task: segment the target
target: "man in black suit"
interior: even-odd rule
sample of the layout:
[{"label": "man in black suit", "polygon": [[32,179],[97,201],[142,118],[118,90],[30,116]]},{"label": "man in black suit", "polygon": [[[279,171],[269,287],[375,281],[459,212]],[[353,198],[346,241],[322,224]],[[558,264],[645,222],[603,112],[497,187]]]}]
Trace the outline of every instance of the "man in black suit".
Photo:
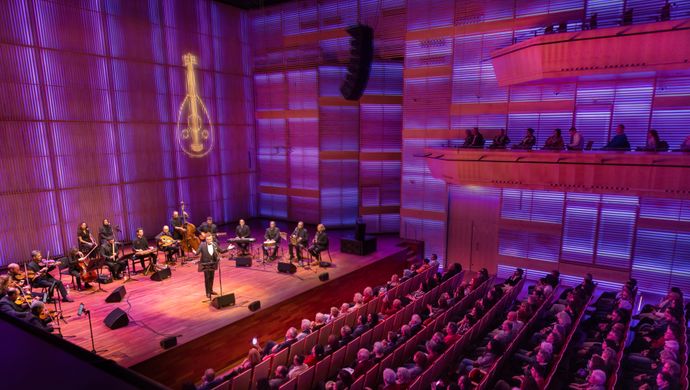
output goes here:
[{"label": "man in black suit", "polygon": [[54,278],[54,277],[48,273],[57,267],[54,265],[46,266],[43,262],[42,254],[39,250],[35,250],[30,253],[32,258],[27,267],[29,270],[34,272],[36,276],[34,278],[30,283],[32,287],[45,287],[50,288],[48,292],[51,299],[54,289],[58,289],[61,295],[63,302],[73,302],[73,300],[69,297],[65,287],[61,281]]},{"label": "man in black suit", "polygon": [[124,269],[126,268],[126,264],[119,258],[118,254],[120,247],[115,243],[113,238],[111,238],[103,244],[102,244],[100,248],[100,252],[101,256],[105,259],[105,264],[109,269],[113,278],[114,279],[118,280],[123,278],[122,274]]},{"label": "man in black suit", "polygon": [[211,295],[217,295],[218,293],[213,290],[213,286],[215,274],[215,270],[217,269],[220,256],[221,251],[213,240],[213,235],[207,235],[204,242],[201,244],[196,252],[200,254],[199,271],[204,273],[204,279],[206,296],[211,299]]},{"label": "man in black suit", "polygon": [[208,216],[205,222],[201,223],[201,224],[198,229],[200,233],[208,234],[212,235],[214,238],[214,242],[218,243],[217,236],[218,230],[217,226],[213,221],[212,217]]},{"label": "man in black suit", "polygon": [[[300,221],[297,226],[291,234],[291,238],[289,244],[289,248],[290,262],[295,258],[293,251],[296,252],[297,259],[300,266],[302,265],[302,248],[306,247],[308,243],[308,235],[307,231],[304,227],[304,223]],[[293,246],[293,241],[297,243]]]},{"label": "man in black suit", "polygon": [[320,253],[328,248],[329,244],[328,238],[326,232],[325,233],[326,227],[322,224],[317,225],[317,231],[313,240],[312,244],[308,250],[314,258],[318,258]]},{"label": "man in black suit", "polygon": [[102,225],[99,229],[99,241],[100,245],[104,245],[108,241],[115,238],[115,237],[112,226],[109,221],[108,219],[104,219]]},{"label": "man in black suit", "polygon": [[275,221],[270,221],[269,228],[267,228],[264,237],[264,241],[272,241],[275,243],[270,246],[264,245],[262,246],[264,254],[264,257],[268,258],[271,260],[275,260],[280,242],[280,230],[276,226]]},{"label": "man in black suit", "polygon": [[[236,228],[236,238],[249,238],[251,235],[251,231],[248,225],[246,225],[244,220],[240,218],[239,224]],[[246,255],[249,251],[249,243],[238,243],[238,246],[241,250],[241,255]]]},{"label": "man in black suit", "polygon": [[0,299],[0,312],[6,313],[19,318],[22,318],[27,315],[25,313],[29,310],[28,305],[17,305],[15,302],[19,295],[19,289],[11,287],[7,291],[7,295]]}]

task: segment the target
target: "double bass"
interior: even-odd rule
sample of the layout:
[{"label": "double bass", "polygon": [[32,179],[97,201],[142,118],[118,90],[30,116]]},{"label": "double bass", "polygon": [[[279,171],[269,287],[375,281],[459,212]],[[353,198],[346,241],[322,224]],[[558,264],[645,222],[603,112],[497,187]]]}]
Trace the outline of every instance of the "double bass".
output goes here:
[{"label": "double bass", "polygon": [[182,238],[180,241],[180,246],[184,252],[195,251],[199,248],[201,241],[196,235],[196,227],[193,223],[187,222],[187,215],[185,211],[185,206],[184,202],[181,202],[181,213],[183,217],[183,224],[184,230],[182,233]]},{"label": "double bass", "polygon": [[76,267],[79,271],[81,280],[85,283],[88,283],[94,281],[98,278],[98,272],[94,269],[89,270],[89,256],[93,251],[96,247],[94,246],[88,254],[84,255],[80,250],[73,254],[78,257],[77,262],[77,267]]}]

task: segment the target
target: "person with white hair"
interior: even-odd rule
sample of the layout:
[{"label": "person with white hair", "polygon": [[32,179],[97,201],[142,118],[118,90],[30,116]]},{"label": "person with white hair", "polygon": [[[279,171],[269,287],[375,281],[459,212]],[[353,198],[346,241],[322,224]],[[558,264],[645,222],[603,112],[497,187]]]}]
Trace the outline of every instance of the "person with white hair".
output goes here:
[{"label": "person with white hair", "polygon": [[606,383],[607,379],[606,374],[603,370],[595,369],[590,374],[588,380],[589,386],[586,388],[589,390],[606,390]]},{"label": "person with white hair", "polygon": [[363,306],[363,295],[360,293],[355,293],[354,297],[353,298],[354,305],[349,308],[349,312],[353,312],[357,310],[361,307]]},{"label": "person with white hair", "polygon": [[288,347],[293,344],[297,341],[298,332],[296,328],[290,327],[286,332],[285,339],[282,343],[276,344],[271,351],[271,353],[276,353]]},{"label": "person with white hair", "polygon": [[389,368],[386,368],[383,372],[383,389],[385,390],[389,390],[397,388],[397,377],[396,372]]},{"label": "person with white hair", "polygon": [[421,317],[417,314],[413,314],[408,324],[413,335],[414,334],[415,334],[421,330],[422,326],[422,321]]},{"label": "person with white hair", "polygon": [[217,378],[214,368],[209,368],[205,370],[204,374],[201,379],[202,379],[202,383],[198,388],[198,390],[203,390],[212,389],[218,385],[223,381],[223,378]]},{"label": "person with white hair", "polygon": [[399,367],[396,374],[397,378],[396,383],[402,388],[407,388],[409,385],[411,381],[411,377],[410,373],[408,369],[404,367]]},{"label": "person with white hair", "polygon": [[375,364],[370,357],[370,352],[365,348],[361,348],[357,354],[357,360],[352,375],[355,379],[365,374],[368,370],[372,368]]},{"label": "person with white hair", "polygon": [[304,338],[310,333],[311,333],[311,328],[312,322],[308,319],[303,319],[300,326],[301,332],[295,337],[298,341],[303,339]]},{"label": "person with white hair", "polygon": [[321,328],[326,325],[326,315],[320,312],[319,312],[317,313],[316,313],[314,321],[311,325],[311,331],[314,332],[318,331]]}]

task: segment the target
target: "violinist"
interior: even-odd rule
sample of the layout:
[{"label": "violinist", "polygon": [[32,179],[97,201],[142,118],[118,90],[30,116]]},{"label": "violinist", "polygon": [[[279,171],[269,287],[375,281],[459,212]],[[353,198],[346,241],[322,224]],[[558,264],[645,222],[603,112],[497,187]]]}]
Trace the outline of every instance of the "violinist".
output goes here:
[{"label": "violinist", "polygon": [[68,254],[67,260],[68,264],[69,272],[75,279],[78,291],[82,291],[84,289],[90,289],[92,286],[88,282],[84,282],[82,288],[82,280],[81,276],[84,269],[82,268],[86,265],[83,262],[85,258],[84,254],[76,248],[71,248]]},{"label": "violinist", "polygon": [[166,263],[175,263],[174,255],[179,252],[179,246],[178,241],[173,238],[173,234],[170,229],[166,224],[160,233],[155,237],[159,250],[163,251],[166,255]]},{"label": "violinist", "polygon": [[10,285],[21,286],[25,285],[25,280],[26,278],[24,273],[22,273],[19,265],[15,263],[10,263],[8,266],[8,271],[7,276],[9,277],[9,281]]},{"label": "violinist", "polygon": [[90,257],[95,257],[95,253],[96,252],[91,252],[96,245],[86,222],[82,222],[79,226],[77,233],[79,251],[83,253],[92,253]]},{"label": "violinist", "polygon": [[0,275],[0,299],[7,295],[7,292],[10,287],[10,284],[11,280],[9,275]]},{"label": "violinist", "polygon": [[45,331],[49,333],[53,332],[54,328],[49,324],[52,320],[51,316],[46,314],[46,310],[45,305],[41,300],[36,300],[31,303],[30,315],[27,321],[29,324],[37,328]]},{"label": "violinist", "polygon": [[122,279],[122,273],[125,267],[122,261],[118,255],[119,249],[118,245],[114,243],[114,238],[110,238],[105,244],[101,245],[100,254],[105,260],[105,264],[109,269],[114,280]]},{"label": "violinist", "polygon": [[104,219],[102,225],[99,229],[99,241],[100,245],[103,245],[108,241],[115,238],[114,231],[113,233],[113,228],[108,219]]},{"label": "violinist", "polygon": [[63,302],[73,302],[73,300],[69,297],[64,285],[61,281],[54,278],[54,277],[48,273],[56,268],[56,264],[49,264],[50,262],[43,259],[40,251],[35,250],[30,253],[32,258],[27,267],[30,273],[33,271],[34,276],[28,275],[32,287],[45,287],[49,288],[48,295],[52,298],[55,287],[58,289],[62,298]]},{"label": "violinist", "polygon": [[11,287],[7,291],[7,295],[0,299],[0,311],[7,314],[26,313],[29,309],[29,304],[22,302],[18,304],[17,302],[20,298],[19,289]]},{"label": "violinist", "polygon": [[136,236],[132,243],[132,245],[134,252],[134,259],[139,259],[143,269],[146,270],[145,261],[148,257],[149,261],[149,267],[153,268],[157,262],[157,258],[156,254],[153,250],[153,248],[149,247],[148,241],[144,234],[143,228],[138,228],[136,232]]}]

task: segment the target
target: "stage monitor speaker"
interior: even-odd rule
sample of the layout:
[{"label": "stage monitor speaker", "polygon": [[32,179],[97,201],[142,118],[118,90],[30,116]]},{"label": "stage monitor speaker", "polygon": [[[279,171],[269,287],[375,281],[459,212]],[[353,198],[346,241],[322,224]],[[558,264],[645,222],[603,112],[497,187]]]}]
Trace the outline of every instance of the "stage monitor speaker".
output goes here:
[{"label": "stage monitor speaker", "polygon": [[358,24],[348,28],[346,31],[351,36],[350,45],[350,60],[347,69],[347,74],[340,88],[342,96],[347,100],[359,100],[366,88],[370,73],[374,50],[373,47],[373,29],[366,25]]},{"label": "stage monitor speaker", "polygon": [[220,309],[228,306],[235,305],[235,294],[233,293],[229,293],[231,294],[227,294],[219,296],[213,298],[211,304],[218,309]]},{"label": "stage monitor speaker", "polygon": [[252,260],[251,256],[239,256],[235,258],[236,263],[236,267],[251,267],[252,265]]},{"label": "stage monitor speaker", "polygon": [[254,312],[260,309],[261,308],[261,304],[259,300],[257,300],[252,302],[251,302],[248,307],[250,311]]},{"label": "stage monitor speaker", "polygon": [[151,280],[156,281],[161,281],[165,279],[167,279],[171,277],[171,268],[168,267],[155,272],[151,275]]},{"label": "stage monitor speaker", "polygon": [[177,345],[177,337],[175,336],[170,336],[172,337],[167,337],[160,341],[160,346],[164,349],[168,349],[173,347]]},{"label": "stage monitor speaker", "polygon": [[104,320],[104,324],[109,328],[114,330],[120,328],[127,326],[129,323],[129,319],[126,312],[119,308],[116,308],[108,314]]},{"label": "stage monitor speaker", "polygon": [[328,272],[324,272],[319,275],[319,280],[323,282],[328,281],[329,279],[329,274]]},{"label": "stage monitor speaker", "polygon": [[292,274],[297,272],[297,268],[294,264],[290,263],[282,262],[278,262],[278,272],[284,273],[288,273]]},{"label": "stage monitor speaker", "polygon": [[366,255],[375,252],[377,249],[377,241],[376,237],[372,236],[366,236],[364,240],[358,240],[351,237],[345,237],[341,238],[340,245],[341,243],[340,250],[342,253],[346,253],[360,255]]},{"label": "stage monitor speaker", "polygon": [[126,294],[126,290],[124,286],[120,286],[115,289],[105,300],[106,303],[112,303],[121,302]]}]

